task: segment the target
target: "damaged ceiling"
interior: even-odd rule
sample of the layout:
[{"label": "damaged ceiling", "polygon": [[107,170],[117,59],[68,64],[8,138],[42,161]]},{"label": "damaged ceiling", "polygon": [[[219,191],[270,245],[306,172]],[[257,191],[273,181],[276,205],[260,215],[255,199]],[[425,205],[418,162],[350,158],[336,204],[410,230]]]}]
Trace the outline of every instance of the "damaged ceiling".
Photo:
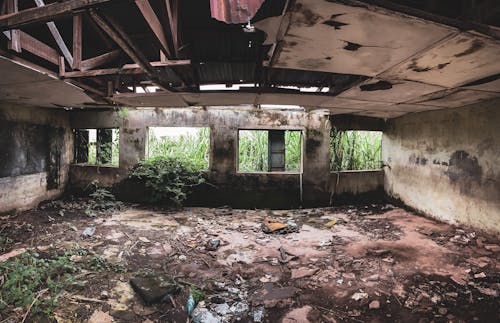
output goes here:
[{"label": "damaged ceiling", "polygon": [[[149,0],[123,1],[104,0],[30,1],[0,0],[0,40],[1,68],[8,76],[0,82],[0,101],[21,103],[47,107],[83,107],[140,106],[179,107],[220,105],[300,105],[308,110],[327,109],[332,114],[349,114],[390,118],[413,112],[459,107],[500,97],[500,4],[496,1],[460,1],[460,7],[456,1],[406,1],[248,0]],[[203,89],[199,87],[215,84],[226,88]]]}]

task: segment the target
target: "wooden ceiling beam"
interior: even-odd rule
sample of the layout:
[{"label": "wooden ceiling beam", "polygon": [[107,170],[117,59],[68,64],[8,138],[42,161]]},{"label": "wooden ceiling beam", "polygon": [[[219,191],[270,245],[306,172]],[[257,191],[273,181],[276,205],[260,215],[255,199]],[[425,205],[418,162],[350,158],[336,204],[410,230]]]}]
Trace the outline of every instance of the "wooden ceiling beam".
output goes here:
[{"label": "wooden ceiling beam", "polygon": [[[20,37],[20,31],[17,29],[13,29],[11,30],[10,31],[10,37],[8,43],[8,49],[12,50],[18,53],[21,53],[22,49],[21,50]],[[5,0],[6,12],[9,14],[17,13],[18,11],[18,0]]]},{"label": "wooden ceiling beam", "polygon": [[150,0],[134,0],[141,13],[144,18],[160,44],[162,50],[167,57],[168,58],[172,58],[172,57],[165,34],[163,27],[161,23],[153,9],[149,1]]},{"label": "wooden ceiling beam", "polygon": [[122,51],[118,49],[106,53],[86,60],[81,61],[80,68],[78,68],[82,71],[86,71],[98,67],[102,65],[110,62],[120,56]]},{"label": "wooden ceiling beam", "polygon": [[96,23],[130,58],[143,69],[152,81],[163,89],[169,91],[170,85],[158,71],[154,68],[146,57],[134,43],[120,25],[110,17],[104,17],[95,10],[91,8],[90,15]]},{"label": "wooden ceiling beam", "polygon": [[73,42],[72,44],[73,58],[72,69],[81,69],[82,57],[82,14],[78,14],[73,16]]},{"label": "wooden ceiling beam", "polygon": [[176,58],[179,58],[179,41],[178,18],[178,0],[165,0],[165,3],[167,11],[167,15],[169,23],[169,27],[172,41],[174,48]]},{"label": "wooden ceiling beam", "polygon": [[20,32],[20,41],[22,49],[23,49],[33,54],[54,64],[59,66],[59,55],[57,51],[51,47],[22,31],[18,31]]},{"label": "wooden ceiling beam", "polygon": [[[46,23],[46,24],[53,37],[67,62],[72,66],[73,64],[73,57],[65,43],[58,29],[53,21],[50,21]],[[34,0],[37,6],[37,7],[41,7],[45,6],[44,0]]]},{"label": "wooden ceiling beam", "polygon": [[[62,77],[69,78],[95,77],[106,75],[126,75],[143,74],[147,73],[137,64],[126,64],[119,68],[98,69],[94,70],[83,70],[79,71],[67,72]],[[192,62],[189,60],[185,60],[173,61],[172,60],[165,62],[151,62],[152,67],[161,67],[181,65],[188,65]],[[84,61],[81,63],[83,67],[83,65]]]},{"label": "wooden ceiling beam", "polygon": [[54,20],[61,16],[70,15],[79,10],[111,2],[117,0],[67,0],[69,1],[51,3],[45,6],[32,8],[20,11],[16,13],[12,13],[0,16],[0,30],[12,29],[39,22],[45,22]]}]

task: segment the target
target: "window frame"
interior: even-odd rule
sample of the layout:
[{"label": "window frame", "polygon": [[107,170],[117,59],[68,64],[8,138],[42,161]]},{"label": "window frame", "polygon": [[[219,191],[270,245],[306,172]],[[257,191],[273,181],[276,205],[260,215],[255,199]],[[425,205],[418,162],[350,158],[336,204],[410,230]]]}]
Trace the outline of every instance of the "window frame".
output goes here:
[{"label": "window frame", "polygon": [[[236,136],[235,159],[235,174],[277,174],[294,175],[298,175],[303,174],[303,169],[305,142],[304,144],[305,136],[305,128],[301,127],[285,128],[254,127],[253,127],[238,127]],[[295,171],[244,171],[240,170],[239,149],[240,151],[240,131],[267,131],[269,135],[269,131],[296,131],[300,132],[301,136],[300,145],[300,160],[299,169]],[[286,149],[285,151],[285,166],[286,164]]]},{"label": "window frame", "polygon": [[[72,128],[73,138],[73,150],[72,165],[94,167],[99,167],[120,168],[120,154],[121,148],[120,137],[121,139],[120,132],[120,127],[101,127],[97,128],[87,127],[81,127],[77,128]],[[98,141],[97,140],[97,134],[99,129],[108,130],[116,130],[118,137],[118,161],[116,165],[111,163],[107,164],[102,164],[98,163],[97,148]],[[80,131],[83,130],[88,130],[86,131],[95,130],[96,132],[96,156],[95,158],[96,162],[92,163],[88,162],[89,156],[90,156],[89,152],[90,148],[89,143],[90,145],[90,138],[87,144],[87,162],[76,162],[76,142],[74,139],[75,137],[75,131]],[[111,159],[112,161],[112,156]]]}]

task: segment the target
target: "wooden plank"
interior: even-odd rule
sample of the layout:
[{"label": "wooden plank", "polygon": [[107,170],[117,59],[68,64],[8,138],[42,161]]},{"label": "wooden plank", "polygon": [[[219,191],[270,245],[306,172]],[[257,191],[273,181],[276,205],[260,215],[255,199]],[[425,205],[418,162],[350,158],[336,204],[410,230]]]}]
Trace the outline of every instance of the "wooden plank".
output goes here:
[{"label": "wooden plank", "polygon": [[51,47],[20,30],[20,38],[22,49],[23,49],[33,54],[54,64],[59,66],[59,55],[57,51]]},{"label": "wooden plank", "polygon": [[112,26],[100,15],[95,11],[91,9],[90,14],[92,18],[96,23],[121,49],[137,64],[147,73],[153,75],[156,73],[154,69],[146,58],[138,49],[133,47],[132,42],[125,32],[115,24]]},{"label": "wooden plank", "polygon": [[78,68],[82,71],[84,71],[89,70],[110,62],[119,57],[122,51],[118,49],[112,51],[92,58],[85,60],[81,61],[80,68]]},{"label": "wooden plank", "polygon": [[[47,26],[62,53],[66,60],[70,65],[71,67],[73,64],[73,58],[60,33],[58,29],[53,21],[51,21],[46,23]],[[43,0],[35,0],[35,2],[38,7],[42,7],[46,5],[45,4]]]},{"label": "wooden plank", "polygon": [[[20,42],[20,34],[18,29],[12,29],[14,30],[10,30],[10,38],[7,45],[8,49],[12,50],[16,52],[21,53],[22,50]],[[10,14],[18,12],[18,0],[6,0],[6,10],[8,14]]]},{"label": "wooden plank", "polygon": [[37,7],[24,10],[14,13],[0,16],[0,29],[4,30],[7,29],[19,28],[19,27],[34,23],[52,21],[59,17],[72,14],[75,11],[87,8],[112,2],[117,0],[70,0],[62,2],[57,2],[41,7]]},{"label": "wooden plank", "polygon": [[167,10],[167,14],[169,23],[170,31],[176,57],[179,57],[179,47],[178,24],[178,1],[176,0],[166,0],[165,2]]},{"label": "wooden plank", "polygon": [[75,69],[80,69],[81,64],[82,60],[82,16],[83,15],[80,14],[73,16],[73,61],[72,68]]},{"label": "wooden plank", "polygon": [[135,0],[135,2],[140,11],[150,28],[152,30],[161,46],[162,50],[168,58],[171,58],[172,56],[169,49],[167,40],[161,23],[148,0]]},{"label": "wooden plank", "polygon": [[[92,70],[85,70],[69,72],[66,72],[64,76],[66,78],[96,77],[106,75],[126,75],[143,74],[147,73],[137,64],[126,64],[119,68],[115,68]],[[152,67],[162,67],[180,65],[188,65],[191,63],[190,60],[171,61],[164,62],[151,62]]]}]

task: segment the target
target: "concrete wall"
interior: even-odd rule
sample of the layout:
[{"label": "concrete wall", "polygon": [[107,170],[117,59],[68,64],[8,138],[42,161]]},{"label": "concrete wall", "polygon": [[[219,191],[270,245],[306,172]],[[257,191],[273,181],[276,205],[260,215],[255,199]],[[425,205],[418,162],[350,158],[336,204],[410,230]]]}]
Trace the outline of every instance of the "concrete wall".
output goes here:
[{"label": "concrete wall", "polygon": [[[235,111],[234,107],[230,109],[204,108],[182,109],[146,109],[130,110],[126,113],[85,111],[76,111],[71,113],[71,125],[75,128],[89,128],[120,127],[120,163],[118,168],[72,165],[70,173],[72,187],[82,187],[92,180],[97,179],[101,185],[111,186],[126,178],[127,170],[145,157],[148,127],[190,126],[211,127],[211,144],[210,165],[207,174],[209,182],[216,185],[218,189],[198,194],[194,199],[203,205],[218,204],[228,204],[240,207],[296,207],[302,205],[328,205],[334,196],[346,192],[353,193],[352,187],[339,186],[332,197],[330,193],[332,189],[329,167],[329,144],[330,122],[328,116],[319,113],[249,110]],[[238,129],[268,129],[303,130],[303,154],[302,172],[292,173],[237,173],[238,137]],[[380,188],[380,182],[374,182],[370,172],[365,185],[353,185],[362,186],[368,191]],[[352,177],[357,181],[365,179],[356,175]],[[350,175],[346,174],[342,183],[346,183],[347,179]]]},{"label": "concrete wall", "polygon": [[0,112],[0,212],[29,209],[42,201],[54,198],[60,195],[67,186],[69,165],[72,158],[72,134],[69,125],[69,115],[64,111],[49,110],[6,104],[1,104]]},{"label": "concrete wall", "polygon": [[385,164],[385,188],[387,193],[416,209],[446,222],[463,224],[500,234],[500,100],[462,108],[418,113],[391,120],[388,128],[383,137],[382,153]]}]

